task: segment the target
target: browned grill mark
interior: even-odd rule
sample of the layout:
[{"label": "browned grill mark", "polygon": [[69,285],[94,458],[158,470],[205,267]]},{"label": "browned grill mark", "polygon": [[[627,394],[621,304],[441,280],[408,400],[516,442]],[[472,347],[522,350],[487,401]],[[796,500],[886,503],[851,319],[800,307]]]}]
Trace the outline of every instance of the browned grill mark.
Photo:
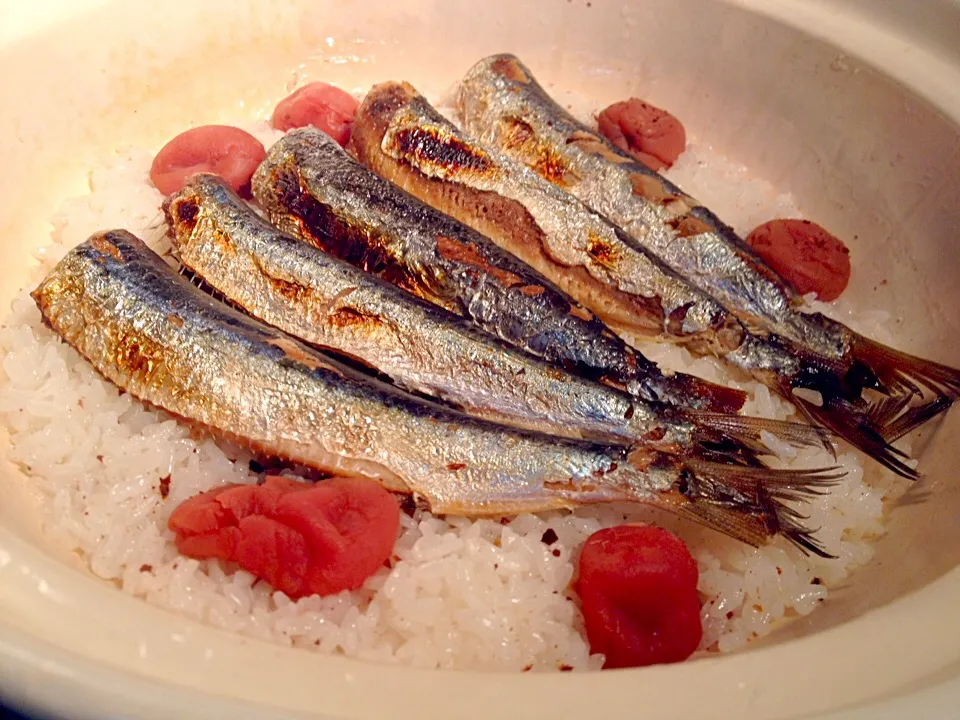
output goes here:
[{"label": "browned grill mark", "polygon": [[416,96],[416,90],[407,83],[386,82],[374,86],[367,95],[363,103],[363,116],[379,119],[391,118],[400,108]]},{"label": "browned grill mark", "polygon": [[309,288],[295,281],[278,277],[270,272],[263,264],[257,255],[251,255],[251,259],[257,270],[270,287],[272,293],[279,296],[292,303],[308,302],[314,292]]},{"label": "browned grill mark", "polygon": [[395,258],[390,239],[339,214],[311,194],[295,166],[279,168],[274,172],[270,184],[277,197],[277,204],[285,209],[284,214],[273,213],[272,221],[281,223],[294,234],[317,248],[408,291],[428,299],[432,298],[427,279],[413,275],[405,264]]},{"label": "browned grill mark", "polygon": [[522,67],[516,58],[507,56],[497,58],[490,66],[492,72],[499,74],[513,81],[525,84],[529,84],[531,80]]},{"label": "browned grill mark", "polygon": [[216,227],[212,233],[212,242],[221,253],[232,255],[237,255],[237,250],[228,233]]},{"label": "browned grill mark", "polygon": [[329,313],[326,318],[327,323],[331,326],[341,328],[363,326],[368,326],[372,327],[382,325],[383,321],[380,317],[359,310],[351,307],[339,307]]},{"label": "browned grill mark", "polygon": [[514,273],[498,268],[490,264],[487,260],[479,251],[475,243],[467,242],[462,242],[443,235],[437,235],[435,239],[438,253],[447,261],[472,266],[493,277],[502,285],[507,288],[522,285],[523,279]]},{"label": "browned grill mark", "polygon": [[199,206],[195,199],[191,198],[190,199],[179,202],[176,209],[177,216],[180,222],[186,223],[190,223],[194,221],[199,213]]},{"label": "browned grill mark", "polygon": [[454,472],[459,471],[466,468],[466,464],[461,462],[453,462],[446,465],[447,469]]},{"label": "browned grill mark", "polygon": [[568,188],[576,182],[577,177],[565,159],[555,152],[544,149],[533,159],[532,169],[545,179],[561,188]]},{"label": "browned grill mark", "polygon": [[119,250],[114,244],[110,242],[107,236],[102,234],[91,237],[89,242],[98,252],[109,256],[118,261],[124,260]]},{"label": "browned grill mark", "polygon": [[680,238],[685,238],[711,232],[712,228],[704,222],[690,215],[685,215],[668,220],[666,224],[674,230]]},{"label": "browned grill mark", "polygon": [[299,302],[305,299],[311,293],[309,289],[297,283],[273,277],[267,277],[268,281],[274,291],[289,301],[294,302]]},{"label": "browned grill mark", "polygon": [[140,379],[144,384],[163,364],[163,347],[144,336],[131,333],[124,333],[117,336],[114,348],[114,360],[117,367],[121,372]]},{"label": "browned grill mark", "polygon": [[565,380],[567,376],[563,369],[554,367],[545,367],[543,373],[553,380],[559,382],[561,382]]},{"label": "browned grill mark", "polygon": [[575,175],[567,160],[551,145],[540,140],[530,124],[519,118],[510,118],[504,121],[505,127],[505,148],[522,152],[528,165],[543,178],[562,187],[569,187],[576,180]]},{"label": "browned grill mark", "polygon": [[200,214],[200,205],[194,197],[174,197],[165,201],[163,206],[169,223],[177,236],[182,237],[189,236],[194,230]]},{"label": "browned grill mark", "polygon": [[310,289],[298,283],[273,276],[268,273],[261,267],[260,269],[261,273],[269,285],[273,293],[292,303],[305,302],[311,293]]},{"label": "browned grill mark", "polygon": [[415,127],[402,129],[396,132],[393,137],[397,149],[403,158],[421,167],[436,167],[479,175],[487,175],[492,173],[495,166],[486,153],[459,138],[442,132],[434,128]]},{"label": "browned grill mark", "polygon": [[593,232],[588,232],[587,245],[587,251],[594,262],[604,267],[611,268],[616,266],[620,259],[620,254],[618,250],[605,239]]},{"label": "browned grill mark", "polygon": [[[453,183],[430,177],[408,163],[397,161],[381,151],[378,130],[361,108],[354,126],[364,138],[357,146],[361,161],[369,165],[377,165],[378,172],[427,203],[494,239],[496,243],[556,283],[570,294],[576,294],[569,289],[575,285],[592,298],[590,308],[609,324],[645,335],[658,336],[663,332],[663,314],[659,299],[625,293],[592,277],[583,266],[568,266],[555,259],[550,253],[544,233],[528,210],[520,203],[495,192],[477,189],[462,183]],[[585,309],[572,304],[569,315],[589,323],[595,316]]]}]

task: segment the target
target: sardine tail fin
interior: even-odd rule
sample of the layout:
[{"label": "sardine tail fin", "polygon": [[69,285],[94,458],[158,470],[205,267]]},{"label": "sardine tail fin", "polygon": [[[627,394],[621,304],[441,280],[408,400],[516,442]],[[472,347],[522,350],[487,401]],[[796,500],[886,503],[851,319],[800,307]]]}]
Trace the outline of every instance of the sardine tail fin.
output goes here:
[{"label": "sardine tail fin", "polygon": [[850,353],[855,359],[855,364],[851,372],[860,373],[865,377],[864,386],[869,388],[875,378],[874,388],[890,396],[911,395],[921,397],[933,395],[932,403],[942,403],[944,399],[955,400],[960,397],[960,370],[896,350],[858,334],[853,333],[850,342]]},{"label": "sardine tail fin", "polygon": [[905,461],[909,459],[907,454],[893,446],[891,442],[894,438],[887,438],[882,431],[884,427],[891,428],[891,432],[903,434],[916,426],[916,420],[926,421],[915,416],[908,430],[894,423],[885,426],[877,424],[876,411],[877,406],[853,403],[837,397],[825,397],[821,405],[802,397],[794,397],[795,405],[810,421],[824,426],[898,475],[913,480],[919,478],[919,473]]},{"label": "sardine tail fin", "polygon": [[755,417],[706,412],[686,412],[685,416],[697,425],[695,436],[699,443],[709,446],[710,443],[732,443],[743,446],[758,454],[775,454],[765,441],[764,433],[768,433],[774,439],[793,447],[806,447],[821,446],[835,455],[832,443],[833,434],[829,429],[813,425]]},{"label": "sardine tail fin", "polygon": [[682,499],[675,500],[671,509],[678,514],[758,548],[776,536],[782,536],[805,553],[825,558],[834,558],[816,537],[816,530],[805,526],[806,517],[797,506],[800,501],[825,493],[845,475],[838,467],[812,470],[778,470],[763,468],[749,468],[710,463],[688,463],[686,486],[682,488]]},{"label": "sardine tail fin", "polygon": [[[886,398],[872,405],[869,414],[872,423],[883,428],[882,435],[887,442],[892,443],[941,414],[951,407],[954,399],[944,396],[937,396],[928,402],[913,406],[911,402],[912,396],[905,395],[900,397]],[[897,407],[903,405],[899,411],[894,413],[886,408],[892,406]]]},{"label": "sardine tail fin", "polygon": [[870,426],[887,443],[893,442],[945,412],[960,396],[960,370],[898,351],[854,333],[850,343],[850,350],[856,362],[847,374],[856,378],[863,387],[876,389],[887,397],[869,404],[866,412]]}]

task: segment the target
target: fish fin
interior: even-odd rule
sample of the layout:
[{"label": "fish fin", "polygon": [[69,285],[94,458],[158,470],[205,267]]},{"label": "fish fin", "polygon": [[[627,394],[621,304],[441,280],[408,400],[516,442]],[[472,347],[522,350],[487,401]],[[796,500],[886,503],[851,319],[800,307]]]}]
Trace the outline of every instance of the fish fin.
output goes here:
[{"label": "fish fin", "polygon": [[944,396],[938,396],[928,403],[907,409],[885,425],[883,434],[888,443],[892,443],[949,409],[954,399]]},{"label": "fish fin", "polygon": [[[897,419],[907,412],[914,395],[907,393],[897,395],[881,397],[868,405],[866,412],[867,419],[872,428],[884,428],[892,426]],[[889,435],[885,431],[884,438],[891,442]]]},{"label": "fish fin", "polygon": [[811,469],[780,469],[745,467],[694,461],[686,463],[697,475],[722,483],[725,487],[745,492],[763,489],[771,498],[790,501],[808,499],[825,494],[847,475],[840,466],[835,466]]},{"label": "fish fin", "polygon": [[[850,353],[855,360],[854,370],[861,371],[876,379],[878,385],[874,388],[892,396],[906,394],[921,396],[928,394],[935,396],[931,403],[937,403],[939,398],[960,399],[960,370],[899,351],[855,333],[851,333]],[[866,381],[865,386],[869,387],[870,383]]]},{"label": "fish fin", "polygon": [[807,424],[757,417],[730,415],[718,413],[688,411],[683,414],[696,425],[702,437],[697,437],[698,441],[725,440],[744,446],[760,454],[773,454],[762,439],[761,434],[767,432],[793,447],[801,447],[822,446],[833,454],[832,433],[829,429]]},{"label": "fish fin", "polygon": [[761,547],[777,535],[781,535],[807,555],[811,554],[827,559],[833,559],[837,557],[829,553],[815,537],[815,532],[804,528],[801,522],[791,517],[782,516],[776,519],[776,530],[771,529],[770,523],[771,513],[759,510],[752,512],[738,511],[723,507],[690,502],[675,509],[676,514],[754,547]]},{"label": "fish fin", "polygon": [[685,499],[670,503],[666,508],[676,514],[725,535],[758,548],[770,541],[772,534],[764,518],[759,514],[738,512],[729,508],[707,503],[699,503]]},{"label": "fish fin", "polygon": [[690,404],[707,412],[735,414],[741,410],[749,395],[743,391],[714,383],[689,375],[678,373],[665,379],[671,390],[681,398],[695,398]]},{"label": "fish fin", "polygon": [[825,493],[846,474],[837,468],[827,468],[812,470],[781,470],[743,467],[703,462],[687,463],[683,486],[666,500],[665,507],[679,515],[755,547],[760,547],[780,534],[803,552],[825,558],[834,558],[815,537],[816,530],[806,527],[805,522],[808,518],[797,509],[796,503]]},{"label": "fish fin", "polygon": [[805,398],[793,395],[794,403],[810,420],[824,426],[898,475],[913,480],[919,478],[919,473],[904,462],[908,456],[890,444],[894,437],[888,439],[883,432],[884,427],[895,435],[899,432],[898,437],[928,419],[919,408],[905,428],[894,421],[884,426],[876,426],[871,418],[871,408],[876,408],[875,413],[881,418],[889,412],[880,405],[865,405],[861,403],[853,403],[838,397],[824,397],[821,406]]},{"label": "fish fin", "polygon": [[[810,421],[824,426],[895,473],[912,480],[919,477],[918,472],[907,464],[908,455],[891,444],[898,439],[946,411],[960,394],[960,371],[896,351],[854,333],[850,342],[850,352],[856,360],[842,377],[836,368],[811,362],[793,383],[798,392],[786,386],[782,391]],[[868,388],[887,395],[875,400],[868,400],[860,396]],[[819,403],[807,397],[799,390],[813,390],[820,395]]]},{"label": "fish fin", "polygon": [[[167,221],[166,215],[160,211],[147,226],[142,235],[144,243],[152,250],[166,260],[168,258],[176,258],[175,248],[170,239],[171,229]],[[170,200],[168,199],[164,201],[164,206]]]}]

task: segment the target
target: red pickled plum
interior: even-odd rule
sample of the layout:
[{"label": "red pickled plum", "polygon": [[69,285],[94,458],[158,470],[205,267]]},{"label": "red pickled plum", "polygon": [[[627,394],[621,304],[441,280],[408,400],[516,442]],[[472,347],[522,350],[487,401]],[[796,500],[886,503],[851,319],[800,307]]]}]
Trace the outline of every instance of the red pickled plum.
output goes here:
[{"label": "red pickled plum", "polygon": [[843,242],[820,226],[810,221],[791,219],[776,219],[760,225],[747,236],[746,241],[765,262],[801,294],[815,292],[821,301],[829,302],[838,298],[849,283],[851,269],[849,251]]},{"label": "red pickled plum", "polygon": [[261,485],[232,485],[199,494],[183,502],[170,516],[167,526],[175,533],[178,552],[197,559],[216,558],[232,562],[295,599],[313,594],[326,595],[358,588],[390,558],[399,527],[399,507],[394,497],[374,481],[362,478],[334,478],[309,485],[273,475]]},{"label": "red pickled plum", "polygon": [[637,667],[685,660],[698,648],[702,635],[699,597],[697,592],[698,572],[696,562],[680,539],[663,529],[647,526],[625,525],[597,531],[587,539],[580,556],[578,588],[591,652],[606,655],[605,668]]},{"label": "red pickled plum", "polygon": [[301,127],[312,126],[324,132],[344,147],[349,140],[351,126],[359,104],[357,100],[343,90],[323,82],[313,82],[299,89],[278,103],[271,119],[271,124],[276,130],[286,131]]},{"label": "red pickled plum", "polygon": [[672,166],[686,147],[686,139],[684,127],[676,117],[666,111],[648,104],[636,97],[610,105],[598,115],[599,132],[617,147],[633,156],[643,164],[656,171]]},{"label": "red pickled plum", "polygon": [[217,125],[207,125],[188,130],[170,140],[157,154],[151,166],[150,179],[163,195],[170,195],[180,190],[191,176],[197,173],[206,172],[218,175],[231,185],[234,190],[243,193],[247,191],[253,173],[266,155],[265,148],[255,137],[237,127]]}]

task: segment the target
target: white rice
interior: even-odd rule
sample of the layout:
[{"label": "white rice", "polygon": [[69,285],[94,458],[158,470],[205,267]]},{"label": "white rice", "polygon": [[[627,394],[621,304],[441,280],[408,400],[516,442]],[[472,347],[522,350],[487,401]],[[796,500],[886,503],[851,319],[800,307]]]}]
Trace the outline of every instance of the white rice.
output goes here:
[{"label": "white rice", "polygon": [[[811,613],[835,586],[871,557],[873,540],[883,533],[884,502],[901,494],[907,484],[870,463],[865,471],[860,455],[844,448],[838,458],[849,474],[840,487],[806,508],[821,543],[839,559],[807,558],[783,540],[757,550],[653,510],[631,507],[602,507],[561,514],[524,515],[502,522],[433,517],[424,511],[404,517],[391,568],[382,570],[359,591],[292,601],[242,571],[178,556],[165,521],[176,504],[197,492],[230,482],[255,482],[246,452],[190,431],[164,413],[148,409],[99,378],[84,361],[41,324],[38,310],[24,293],[0,330],[0,418],[10,431],[9,456],[44,494],[42,517],[45,531],[57,542],[80,553],[94,575],[117,584],[124,592],[206,623],[277,643],[372,660],[430,667],[514,670],[597,669],[603,657],[589,655],[576,598],[570,588],[579,546],[594,530],[628,521],[656,522],[680,533],[699,562],[705,652],[730,652],[771,631],[780,621]],[[38,278],[67,250],[98,229],[124,227],[145,238],[156,238],[160,195],[147,181],[151,155],[132,149],[120,152],[90,174],[90,194],[66,201],[54,220],[53,243],[39,254]],[[799,215],[793,201],[708,148],[691,146],[669,176],[744,232],[767,218]],[[642,350],[664,365],[749,390],[748,413],[777,418],[793,417],[793,408],[756,382],[734,377],[718,363],[670,346],[644,344]],[[877,339],[888,340],[885,312],[858,313],[840,303],[821,308]],[[782,463],[792,466],[828,465],[833,461],[823,450],[786,451]],[[279,135],[262,124],[252,129],[267,145]],[[548,547],[541,539],[550,528],[559,539]]]}]

